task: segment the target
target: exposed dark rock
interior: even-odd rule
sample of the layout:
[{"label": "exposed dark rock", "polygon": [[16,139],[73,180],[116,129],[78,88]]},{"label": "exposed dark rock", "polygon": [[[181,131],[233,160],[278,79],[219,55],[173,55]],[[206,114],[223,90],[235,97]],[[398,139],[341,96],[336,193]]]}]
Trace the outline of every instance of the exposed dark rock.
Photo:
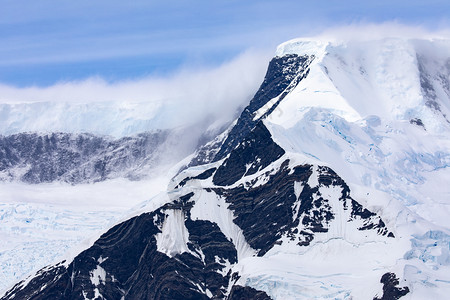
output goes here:
[{"label": "exposed dark rock", "polygon": [[216,170],[216,168],[211,168],[207,170],[198,175],[197,176],[184,178],[177,186],[176,188],[183,187],[188,181],[198,179],[202,180],[205,179],[209,178]]},{"label": "exposed dark rock", "polygon": [[251,175],[264,168],[281,157],[285,152],[281,147],[274,143],[269,132],[262,122],[259,122],[256,126],[241,142],[236,149],[231,152],[229,157],[225,161],[217,170],[213,178],[214,184],[223,186],[232,184],[244,176]]},{"label": "exposed dark rock", "polygon": [[377,297],[372,298],[375,300],[394,300],[399,299],[409,293],[409,288],[407,287],[396,287],[399,285],[399,281],[395,274],[393,273],[385,273],[382,277],[380,281],[383,285],[383,294],[381,298]]},{"label": "exposed dark rock", "polygon": [[439,66],[441,67],[439,71],[433,70],[432,74],[426,67],[427,60],[422,56],[417,56],[418,66],[419,70],[420,82],[421,90],[425,100],[425,105],[437,113],[440,113],[449,124],[450,122],[447,118],[447,116],[442,109],[440,103],[438,102],[440,98],[436,90],[443,90],[450,98],[450,58],[444,66]]},{"label": "exposed dark rock", "polygon": [[421,119],[417,118],[414,118],[410,120],[410,123],[415,125],[423,127],[425,130],[425,127]]},{"label": "exposed dark rock", "polygon": [[247,286],[245,287],[237,285],[234,285],[232,289],[228,298],[226,299],[231,300],[250,300],[248,299],[257,300],[269,300],[271,299],[265,292],[256,290],[256,289]]},{"label": "exposed dark rock", "polygon": [[424,58],[419,56],[418,57],[417,56],[420,79],[420,83],[421,89],[425,99],[426,99],[425,105],[431,108],[436,111],[440,111],[440,106],[438,102],[437,101],[437,97],[435,89],[431,81],[430,75],[427,72],[424,63]]},{"label": "exposed dark rock", "polygon": [[[189,166],[193,166],[219,160],[225,157],[252,131],[259,121],[263,119],[271,112],[275,109],[282,100],[291,90],[297,86],[299,82],[307,76],[310,64],[315,56],[299,56],[295,54],[290,54],[280,57],[274,57],[270,62],[263,82],[254,97],[246,108],[242,112],[237,122],[229,132],[218,137],[211,142],[203,146],[197,151],[197,155],[190,162]],[[268,112],[259,118],[255,118],[256,111],[262,107],[270,100],[278,96],[278,100],[272,107],[268,109]]]},{"label": "exposed dark rock", "polygon": [[212,162],[223,143],[226,138],[228,131],[224,131],[223,133],[215,138],[211,141],[205,144],[198,147],[194,156],[187,166],[183,167],[180,172],[186,168],[206,164]]}]

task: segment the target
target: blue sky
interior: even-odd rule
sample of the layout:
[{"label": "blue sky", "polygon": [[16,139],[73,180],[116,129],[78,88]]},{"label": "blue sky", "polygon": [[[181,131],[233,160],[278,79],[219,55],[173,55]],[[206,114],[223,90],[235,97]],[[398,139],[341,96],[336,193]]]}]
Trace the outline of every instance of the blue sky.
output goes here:
[{"label": "blue sky", "polygon": [[275,49],[276,45],[288,39],[316,34],[327,28],[357,23],[378,23],[390,21],[436,29],[449,26],[450,1],[413,1],[352,1],[335,0],[325,1],[289,1],[285,0],[271,1],[210,1],[203,0],[181,1],[153,1],[81,0],[73,1],[40,0],[1,0],[0,5],[0,83],[16,87],[37,86],[49,86],[57,83],[84,79],[96,76],[110,82],[139,79],[148,76],[164,76],[185,67],[216,66],[228,61],[249,49]]}]

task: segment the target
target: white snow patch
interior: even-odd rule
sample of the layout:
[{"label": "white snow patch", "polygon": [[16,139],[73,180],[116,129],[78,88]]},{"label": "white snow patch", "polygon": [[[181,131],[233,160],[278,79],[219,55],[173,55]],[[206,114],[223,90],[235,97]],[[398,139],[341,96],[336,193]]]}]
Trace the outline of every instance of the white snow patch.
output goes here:
[{"label": "white snow patch", "polygon": [[189,240],[189,233],[185,225],[184,221],[185,219],[184,212],[181,210],[170,209],[170,210],[165,211],[166,217],[163,224],[162,228],[162,232],[157,234],[155,237],[157,242],[157,250],[165,254],[170,257],[186,252],[190,252],[187,244]]},{"label": "white snow patch", "polygon": [[96,269],[90,272],[90,279],[93,285],[97,286],[101,284],[105,284],[106,280],[106,271],[99,265],[97,265]]},{"label": "white snow patch", "polygon": [[256,254],[256,252],[246,241],[242,231],[233,221],[234,217],[232,211],[228,209],[228,204],[226,203],[224,198],[219,196],[213,192],[208,192],[204,190],[200,190],[197,192],[198,198],[191,210],[191,218],[194,220],[207,220],[216,223],[225,236],[232,242],[237,250],[238,260],[240,260],[246,257],[252,256]]},{"label": "white snow patch", "polygon": [[303,189],[304,186],[300,183],[302,182],[294,182],[294,192],[297,200],[296,201],[293,206],[293,220],[295,220],[297,219],[301,203],[301,201],[299,201],[299,198]]},{"label": "white snow patch", "polygon": [[309,178],[307,184],[312,188],[319,186],[319,174],[317,168],[318,168],[317,166],[313,166],[312,169],[312,173]]}]

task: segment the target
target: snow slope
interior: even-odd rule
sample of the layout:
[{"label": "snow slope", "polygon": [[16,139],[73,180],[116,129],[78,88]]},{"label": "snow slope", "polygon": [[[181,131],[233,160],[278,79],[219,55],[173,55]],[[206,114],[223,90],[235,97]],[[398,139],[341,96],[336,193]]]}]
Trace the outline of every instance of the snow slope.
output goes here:
[{"label": "snow slope", "polygon": [[[334,241],[298,257],[298,276],[317,277],[317,273],[310,270],[318,268],[317,263],[307,267],[309,261],[325,262],[326,268],[316,280],[324,281],[330,297],[347,298],[352,296],[362,299],[367,288],[362,281],[349,291],[339,287],[348,275],[338,276],[332,274],[344,271],[342,265],[352,264],[347,273],[351,278],[358,277],[367,279],[367,275],[359,274],[358,265],[350,263],[356,257],[361,260],[359,265],[370,265],[374,260],[387,261],[386,257],[392,257],[390,265],[398,270],[413,292],[404,298],[413,299],[444,299],[450,291],[448,236],[450,232],[450,184],[450,126],[448,117],[450,104],[450,40],[423,40],[388,38],[380,40],[359,41],[313,40],[298,39],[279,45],[277,56],[292,54],[315,56],[308,77],[300,82],[283,100],[264,121],[276,142],[289,152],[300,153],[310,160],[328,165],[345,179],[351,189],[363,203],[386,218],[387,223],[397,228],[394,232],[399,239],[403,239],[407,244],[378,248],[360,242],[357,251],[346,241]],[[279,274],[278,280],[268,277],[266,268],[249,269],[248,274],[262,273],[263,279],[255,279],[253,275],[249,275],[251,285],[256,287],[273,282],[285,282],[283,267],[273,274]],[[307,297],[318,296],[317,289],[308,294],[305,290],[305,280],[297,279],[299,293]],[[283,300],[291,287],[284,283],[285,287],[277,287],[274,293]],[[334,261],[340,261],[335,272],[332,267]],[[342,253],[352,253],[347,259]],[[310,278],[306,285],[314,283]],[[364,287],[358,292],[357,285]],[[331,278],[322,278],[328,273]]]},{"label": "snow slope", "polygon": [[[266,121],[275,138],[284,148],[294,152],[301,153],[328,164],[351,184],[381,191],[400,201],[410,209],[430,221],[449,228],[450,224],[446,218],[441,218],[438,222],[429,216],[449,212],[448,200],[450,191],[444,183],[450,179],[450,137],[449,133],[450,125],[448,118],[450,105],[450,40],[416,40],[386,39],[377,41],[355,42],[328,42],[326,48],[318,48],[309,76],[304,80],[287,96]],[[279,46],[277,55],[294,52],[300,54],[311,51],[310,42],[295,40]],[[429,208],[422,209],[425,202]],[[437,96],[431,97],[430,92]]]},{"label": "snow slope", "polygon": [[88,247],[99,234],[122,218],[127,211],[157,194],[165,190],[170,176],[161,176],[155,178],[139,181],[129,181],[125,179],[116,179],[94,184],[85,184],[73,186],[62,183],[57,183],[34,185],[29,185],[22,183],[0,183],[0,235],[2,242],[0,246],[0,293],[4,291],[26,275],[36,271],[47,265],[58,262],[78,249]]}]

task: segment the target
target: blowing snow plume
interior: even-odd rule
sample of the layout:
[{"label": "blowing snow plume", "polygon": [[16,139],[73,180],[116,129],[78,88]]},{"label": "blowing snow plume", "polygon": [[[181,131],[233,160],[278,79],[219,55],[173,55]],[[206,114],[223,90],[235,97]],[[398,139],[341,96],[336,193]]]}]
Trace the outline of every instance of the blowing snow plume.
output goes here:
[{"label": "blowing snow plume", "polygon": [[155,129],[165,129],[191,125],[207,120],[217,120],[219,125],[230,122],[241,107],[247,103],[257,88],[263,76],[267,54],[260,52],[247,52],[216,68],[202,69],[183,69],[170,76],[164,77],[150,77],[132,81],[108,83],[100,78],[92,78],[77,82],[63,82],[47,87],[33,87],[19,88],[0,85],[0,134],[10,134],[28,131],[49,132],[87,132],[119,137]]},{"label": "blowing snow plume", "polygon": [[234,119],[242,106],[247,103],[258,86],[264,73],[266,55],[261,52],[246,52],[233,60],[216,68],[199,70],[184,69],[167,78],[145,78],[134,81],[108,83],[96,77],[79,82],[60,83],[49,87],[16,88],[4,86],[0,87],[2,98],[0,106],[0,134],[6,135],[0,138],[0,151],[13,154],[1,163],[0,180],[7,181],[19,180],[30,183],[61,181],[73,183],[94,182],[119,177],[138,179],[156,168],[167,169],[194,151],[198,145],[209,140],[226,128]]}]

